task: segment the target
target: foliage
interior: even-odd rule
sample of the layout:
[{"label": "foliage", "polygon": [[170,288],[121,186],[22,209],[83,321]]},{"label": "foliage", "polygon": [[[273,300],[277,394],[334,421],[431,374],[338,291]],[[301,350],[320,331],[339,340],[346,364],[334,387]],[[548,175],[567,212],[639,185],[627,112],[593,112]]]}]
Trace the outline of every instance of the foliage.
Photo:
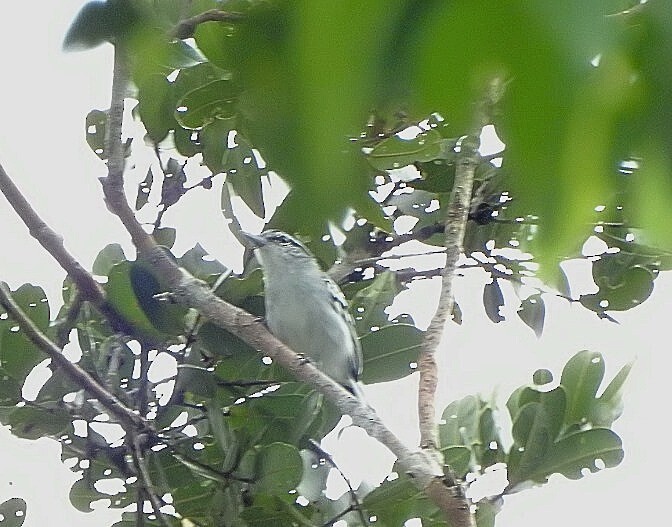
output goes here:
[{"label": "foliage", "polygon": [[[521,320],[539,335],[544,327],[546,294],[559,295],[607,319],[648,299],[658,272],[672,267],[667,224],[668,175],[672,159],[668,123],[672,107],[667,83],[672,32],[660,1],[652,0],[624,12],[621,0],[501,3],[493,0],[459,3],[376,0],[367,2],[258,1],[111,0],[86,4],[65,38],[66,48],[87,48],[109,40],[127,53],[136,103],[133,110],[157,156],[138,186],[135,209],[156,214],[152,232],[168,254],[223,299],[263,317],[263,285],[258,268],[235,277],[198,244],[181,256],[172,251],[178,230],[162,225],[163,214],[197,188],[220,191],[221,209],[234,236],[241,236],[235,196],[270,227],[298,233],[341,285],[350,302],[364,350],[364,383],[392,381],[413,374],[423,333],[408,314],[390,320],[389,308],[412,281],[437,277],[442,266],[434,259],[421,271],[415,259],[394,254],[410,246],[429,256],[443,245],[448,200],[463,155],[476,153],[475,186],[460,272],[488,274],[482,302],[490,321],[503,322],[502,307],[513,301]],[[92,270],[104,284],[107,302],[134,331],[125,335],[80,294],[71,279],[65,279],[63,305],[53,320],[42,289],[25,284],[13,296],[39,328],[57,343],[80,349],[79,366],[152,424],[157,433],[143,438],[143,459],[137,459],[127,436],[102,431],[109,416],[84,390],[55,368],[33,402],[22,397],[23,382],[44,357],[5,314],[0,320],[0,421],[22,438],[52,437],[62,442],[62,458],[82,476],[71,489],[71,503],[85,512],[99,499],[126,511],[118,525],[161,525],[145,505],[151,492],[163,501],[168,526],[186,519],[198,526],[321,525],[341,519],[358,526],[375,514],[378,525],[402,525],[408,518],[421,517],[424,525],[444,525],[437,509],[400,473],[393,473],[371,493],[362,488],[331,501],[323,493],[333,462],[312,448],[341,418],[328,402],[233,335],[166,299],[164,282],[142,256],[132,260],[115,244],[101,250]],[[604,373],[604,358],[586,350],[568,361],[556,386],[547,370],[534,373],[534,383],[516,389],[507,400],[513,445],[502,443],[496,404],[473,394],[447,406],[440,429],[441,450],[453,476],[466,485],[493,467],[506,466],[509,483],[502,496],[545,481],[556,472],[571,478],[621,462],[621,441],[610,427],[621,411],[621,389],[631,367],[626,365],[597,397]],[[572,257],[590,260],[597,292],[572,292],[559,264]],[[87,143],[105,161],[108,111],[96,109],[87,116]],[[503,138],[506,149],[492,155],[469,151],[487,132]],[[481,501],[477,518],[480,526],[493,525],[502,495]],[[289,183],[290,194],[275,211],[267,187],[279,177]],[[580,250],[587,238],[602,245],[597,255]],[[128,138],[124,155],[146,147],[136,138]],[[153,488],[140,484],[143,469]],[[118,486],[115,494],[105,492],[105,484]]]}]

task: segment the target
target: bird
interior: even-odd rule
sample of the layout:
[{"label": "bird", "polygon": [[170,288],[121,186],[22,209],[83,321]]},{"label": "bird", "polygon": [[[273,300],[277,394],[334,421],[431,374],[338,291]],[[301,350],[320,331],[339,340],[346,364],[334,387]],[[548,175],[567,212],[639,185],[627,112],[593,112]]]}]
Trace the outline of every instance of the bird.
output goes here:
[{"label": "bird", "polygon": [[348,304],[338,285],[322,270],[317,261],[305,245],[289,234],[278,230],[265,230],[260,235],[243,232],[253,249],[264,274],[265,319],[267,326],[276,337],[295,352],[309,358],[321,371],[340,384],[360,401],[365,401],[359,378],[362,372],[363,360],[361,346],[356,332],[354,319],[348,310]]}]

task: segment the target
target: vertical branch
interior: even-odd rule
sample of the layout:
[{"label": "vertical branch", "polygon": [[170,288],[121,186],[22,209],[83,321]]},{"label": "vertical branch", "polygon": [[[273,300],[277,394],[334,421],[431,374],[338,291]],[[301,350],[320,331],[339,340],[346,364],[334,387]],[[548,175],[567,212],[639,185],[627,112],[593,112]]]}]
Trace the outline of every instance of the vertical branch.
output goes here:
[{"label": "vertical branch", "polygon": [[504,93],[506,86],[505,79],[498,77],[493,77],[485,88],[474,113],[474,125],[471,134],[462,139],[457,157],[454,184],[451,194],[445,221],[445,245],[447,257],[445,266],[442,271],[442,286],[437,311],[429,326],[420,353],[418,368],[420,375],[420,383],[418,397],[420,444],[421,448],[433,450],[438,446],[437,430],[435,420],[435,395],[438,379],[435,353],[440,343],[447,318],[453,311],[454,301],[452,284],[459,257],[463,251],[463,243],[473,191],[474,174],[480,160],[478,135],[484,126],[491,122],[494,109]]},{"label": "vertical branch", "polygon": [[474,172],[478,162],[477,150],[479,145],[478,138],[473,136],[466,136],[461,143],[461,150],[456,162],[455,182],[451,195],[445,222],[446,263],[442,271],[442,286],[437,310],[425,335],[418,362],[418,370],[420,374],[418,401],[420,440],[421,447],[427,449],[437,449],[438,443],[435,414],[435,394],[438,381],[438,375],[435,354],[442,337],[444,327],[449,315],[453,312],[454,301],[452,283],[458,259],[463,250],[463,243],[473,186]]}]

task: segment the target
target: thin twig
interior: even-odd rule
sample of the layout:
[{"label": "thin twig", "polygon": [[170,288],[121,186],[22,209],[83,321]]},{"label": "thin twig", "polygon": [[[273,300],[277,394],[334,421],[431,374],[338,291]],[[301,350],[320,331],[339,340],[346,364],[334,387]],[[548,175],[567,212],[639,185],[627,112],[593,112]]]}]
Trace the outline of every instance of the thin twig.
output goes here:
[{"label": "thin twig", "polygon": [[[142,483],[141,491],[143,490],[150,502],[155,515],[160,524],[165,527],[171,527],[168,521],[160,510],[163,505],[162,501],[156,493],[144,458],[142,445],[140,443],[140,436],[133,430],[130,434],[132,449],[132,456],[134,465],[137,473]],[[139,515],[143,515],[143,510],[140,506],[137,511]],[[144,493],[139,491],[139,496]]]},{"label": "thin twig", "polygon": [[351,509],[342,512],[329,523],[325,525],[330,525],[336,522],[340,518],[352,510],[356,510],[363,526],[368,526],[369,522],[364,513],[362,505],[358,497],[349,480],[340,468],[335,462],[331,455],[322,448],[317,442],[310,438],[309,443],[309,448],[315,453],[326,461],[332,468],[336,469],[347,485],[352,504],[348,509]]},{"label": "thin twig", "polygon": [[127,407],[115,396],[109,392],[94,379],[91,375],[76,364],[69,361],[63,354],[61,349],[47,337],[42,332],[32,320],[28,317],[14,300],[6,283],[0,281],[0,303],[17,323],[27,338],[49,357],[57,366],[61,368],[69,379],[95,397],[106,410],[120,422],[124,429],[151,432],[151,427],[147,421]]}]

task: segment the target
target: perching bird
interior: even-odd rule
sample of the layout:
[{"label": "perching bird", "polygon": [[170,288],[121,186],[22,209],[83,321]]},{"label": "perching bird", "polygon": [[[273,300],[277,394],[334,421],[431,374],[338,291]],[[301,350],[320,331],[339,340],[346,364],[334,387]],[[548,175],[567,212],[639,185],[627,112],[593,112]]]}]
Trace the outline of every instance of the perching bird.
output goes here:
[{"label": "perching bird", "polygon": [[275,230],[267,230],[258,235],[243,233],[255,248],[255,254],[263,269],[264,274],[266,322],[272,333],[295,352],[309,357],[319,369],[363,401],[364,397],[358,380],[362,369],[362,354],[353,319],[348,310],[347,303],[339,287],[319,266],[315,258],[303,244],[288,234]]}]

